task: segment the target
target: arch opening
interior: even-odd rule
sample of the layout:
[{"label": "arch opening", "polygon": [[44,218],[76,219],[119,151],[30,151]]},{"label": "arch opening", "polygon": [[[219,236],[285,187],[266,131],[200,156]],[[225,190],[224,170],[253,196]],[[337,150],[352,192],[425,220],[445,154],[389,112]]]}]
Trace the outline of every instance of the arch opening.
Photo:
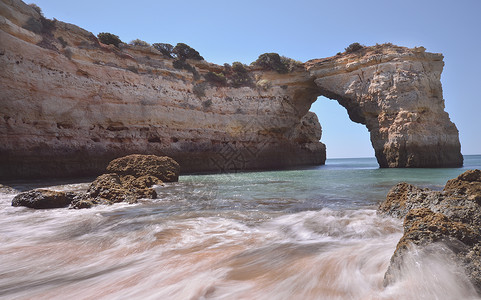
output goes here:
[{"label": "arch opening", "polygon": [[349,117],[346,109],[340,105],[337,101],[329,99],[323,96],[319,96],[316,101],[312,104],[310,111],[314,111],[321,122],[322,130],[322,136],[321,140],[326,146],[327,158],[350,158],[375,157],[373,146],[371,145],[369,132],[365,125],[353,122]]}]

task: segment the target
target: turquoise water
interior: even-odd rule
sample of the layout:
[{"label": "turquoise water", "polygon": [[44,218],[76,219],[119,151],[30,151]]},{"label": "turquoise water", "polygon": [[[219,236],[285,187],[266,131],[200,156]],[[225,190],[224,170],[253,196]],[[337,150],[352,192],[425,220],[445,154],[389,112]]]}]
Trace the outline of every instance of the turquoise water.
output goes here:
[{"label": "turquoise water", "polygon": [[263,172],[254,172],[229,174],[181,176],[180,182],[158,190],[161,199],[164,195],[203,199],[209,199],[210,201],[197,203],[191,207],[185,207],[181,209],[208,209],[221,210],[233,208],[245,210],[254,209],[272,211],[292,212],[325,208],[338,209],[353,209],[374,207],[384,200],[389,189],[396,184],[403,181],[423,187],[428,187],[434,189],[442,189],[447,180],[454,178],[468,169],[481,168],[481,155],[465,156],[465,163],[463,168],[412,169],[379,169],[375,158],[339,159],[327,159],[326,165],[308,169],[298,170]]},{"label": "turquoise water", "polygon": [[[132,205],[122,203],[81,210],[58,209],[35,210],[10,206],[14,194],[0,194],[0,299],[342,299],[479,299],[469,281],[447,255],[445,249],[427,251],[415,248],[406,257],[398,282],[383,288],[383,278],[391,257],[402,234],[402,220],[377,216],[375,209],[393,185],[403,181],[440,190],[447,180],[456,177],[467,169],[481,168],[481,155],[465,157],[465,167],[456,169],[379,169],[374,158],[327,160],[325,166],[296,170],[226,174],[181,176],[179,182],[157,187],[158,199],[145,199]],[[37,182],[12,183],[23,189],[41,186],[56,190],[83,190],[89,183]]]}]

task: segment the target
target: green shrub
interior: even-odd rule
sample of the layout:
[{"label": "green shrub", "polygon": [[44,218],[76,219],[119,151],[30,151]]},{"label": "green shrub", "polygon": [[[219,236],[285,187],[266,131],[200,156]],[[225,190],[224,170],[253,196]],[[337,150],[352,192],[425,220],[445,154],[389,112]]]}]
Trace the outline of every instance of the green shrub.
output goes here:
[{"label": "green shrub", "polygon": [[224,86],[227,84],[227,80],[224,74],[221,73],[209,72],[205,75],[205,79],[208,81],[217,85]]},{"label": "green shrub", "polygon": [[250,86],[252,86],[253,82],[249,74],[247,67],[243,64],[239,62],[234,62],[232,65],[232,74],[230,77],[231,83],[233,87]]},{"label": "green shrub", "polygon": [[186,44],[182,43],[179,43],[173,48],[172,53],[173,53],[180,59],[190,59],[199,60],[203,60],[205,59],[201,56],[200,56],[199,52],[194,49]]},{"label": "green shrub", "polygon": [[56,26],[56,20],[51,20],[46,18],[41,15],[39,19],[32,17],[29,18],[23,28],[31,31],[37,34],[40,34],[50,36],[52,35],[52,31],[54,31]]},{"label": "green shrub", "polygon": [[233,72],[232,67],[230,64],[226,63],[224,63],[224,68],[223,73],[226,75],[228,75],[232,73]]},{"label": "green shrub", "polygon": [[23,27],[23,28],[33,32],[37,34],[40,34],[42,31],[42,25],[40,21],[32,17],[30,17],[27,21]]},{"label": "green shrub", "polygon": [[153,47],[164,55],[164,56],[172,58],[173,56],[173,49],[174,49],[173,45],[165,43],[155,43],[151,45],[153,46]]},{"label": "green shrub", "polygon": [[183,59],[178,59],[173,61],[173,67],[177,69],[183,69],[189,71],[193,74],[193,78],[194,80],[198,80],[200,77],[200,76],[195,67],[189,64]]},{"label": "green shrub", "polygon": [[149,47],[152,46],[148,43],[144,41],[139,39],[134,39],[136,40],[132,40],[129,44],[135,46]]},{"label": "green shrub", "polygon": [[173,60],[173,67],[177,69],[182,69],[186,70],[191,71],[194,67],[189,64],[184,60],[183,59]]},{"label": "green shrub", "polygon": [[235,73],[248,73],[248,71],[247,66],[243,64],[240,62],[234,62],[232,65],[232,71]]},{"label": "green shrub", "polygon": [[40,7],[37,5],[33,3],[27,5],[29,6],[35,10],[39,15],[43,17],[43,13]]},{"label": "green shrub", "polygon": [[55,19],[52,20],[42,17],[41,16],[40,21],[42,25],[42,33],[45,34],[51,34],[55,29],[57,20]]},{"label": "green shrub", "polygon": [[275,71],[279,73],[286,73],[289,71],[288,66],[285,65],[285,62],[282,61],[280,56],[276,53],[265,53],[260,55],[256,61],[252,63],[254,65],[260,67],[265,70],[270,70]]},{"label": "green shrub", "polygon": [[359,43],[356,42],[351,44],[346,48],[345,47],[345,52],[348,53],[352,53],[357,51],[365,47],[366,46],[364,46]]},{"label": "green shrub", "polygon": [[118,36],[110,33],[102,32],[97,35],[98,38],[101,43],[109,45],[114,45],[115,47],[119,47],[119,43],[123,43]]},{"label": "green shrub", "polygon": [[288,72],[292,72],[293,71],[297,68],[302,66],[303,64],[302,62],[283,56],[281,56],[281,63],[287,68]]}]

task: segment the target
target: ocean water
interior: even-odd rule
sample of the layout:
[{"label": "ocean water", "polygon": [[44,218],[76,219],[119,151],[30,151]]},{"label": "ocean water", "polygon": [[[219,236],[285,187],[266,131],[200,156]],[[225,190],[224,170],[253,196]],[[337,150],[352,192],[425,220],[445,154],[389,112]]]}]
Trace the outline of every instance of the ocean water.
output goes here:
[{"label": "ocean water", "polygon": [[[10,206],[14,194],[0,194],[0,299],[479,299],[464,273],[449,259],[442,245],[435,245],[429,249],[415,249],[406,257],[397,282],[383,288],[383,277],[402,232],[402,221],[395,219],[378,217],[375,210],[392,186],[401,181],[441,190],[445,182],[468,169],[481,168],[481,156],[466,156],[464,168],[444,169],[379,169],[374,158],[327,160],[325,166],[296,170],[226,174],[181,176],[179,182],[157,187],[158,199],[141,201],[135,205],[118,204],[83,210],[56,209],[35,210]],[[43,186],[58,190],[82,190],[88,186],[84,179],[71,182],[5,182],[22,190]]]}]

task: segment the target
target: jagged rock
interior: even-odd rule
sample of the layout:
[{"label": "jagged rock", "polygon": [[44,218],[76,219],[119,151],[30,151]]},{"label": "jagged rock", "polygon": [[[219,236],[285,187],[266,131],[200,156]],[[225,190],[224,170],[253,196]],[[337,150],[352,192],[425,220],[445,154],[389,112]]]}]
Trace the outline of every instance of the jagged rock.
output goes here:
[{"label": "jagged rock", "polygon": [[479,204],[481,204],[481,170],[475,169],[477,170],[469,170],[454,179],[449,180],[446,184],[444,189],[445,193],[452,197],[459,197],[461,198],[467,196],[470,200],[475,201]]},{"label": "jagged rock", "polygon": [[12,206],[23,206],[31,208],[40,209],[58,208],[67,207],[70,203],[72,201],[71,197],[68,197],[65,192],[61,192],[41,189],[37,189],[18,194],[12,201]]},{"label": "jagged rock", "polygon": [[104,174],[96,178],[96,180],[90,184],[85,197],[76,202],[75,208],[81,208],[78,206],[90,206],[101,203],[113,203],[122,202],[135,203],[138,199],[145,198],[155,199],[157,195],[154,189],[150,188],[155,184],[159,183],[159,179],[153,176],[144,176],[136,178],[130,175],[124,176],[124,179],[114,172],[109,174]]},{"label": "jagged rock", "polygon": [[142,155],[134,154],[123,157],[111,161],[107,167],[107,171],[116,173],[122,176],[130,175],[135,177],[150,176],[156,177],[164,182],[177,182],[180,171],[179,164],[171,158],[166,156],[161,157],[153,155]]},{"label": "jagged rock", "polygon": [[154,185],[163,185],[163,181],[158,178],[154,176],[150,175],[146,175],[136,178],[135,178],[129,182],[130,185],[136,188],[143,189],[149,188],[153,186]]},{"label": "jagged rock", "polygon": [[388,194],[386,200],[379,205],[378,214],[404,218],[404,234],[399,242],[391,259],[390,265],[385,277],[385,286],[396,280],[396,275],[401,267],[404,255],[414,245],[426,247],[436,243],[443,243],[450,251],[451,258],[460,264],[465,270],[477,290],[481,292],[481,205],[479,200],[481,196],[481,170],[468,170],[454,179],[449,180],[446,184],[443,191],[434,191],[427,189],[421,189],[406,183],[401,183],[392,188]]},{"label": "jagged rock", "polygon": [[118,189],[122,187],[121,181],[119,175],[115,174],[116,173],[113,173],[109,174],[104,174],[99,176],[90,184],[88,188],[87,193],[89,196],[94,198],[98,196],[103,191],[105,191],[111,189]]},{"label": "jagged rock", "polygon": [[447,182],[443,191],[434,191],[427,189],[422,189],[407,183],[399,183],[390,190],[385,201],[380,204],[378,208],[378,213],[382,215],[403,218],[411,209],[418,208],[428,208],[434,212],[438,212],[447,216],[453,220],[474,225],[481,224],[481,204],[479,200],[481,197],[481,189],[480,170],[469,170],[454,179],[452,179]]},{"label": "jagged rock", "polygon": [[411,209],[416,208],[429,206],[429,203],[435,202],[430,199],[426,199],[433,194],[432,191],[421,189],[413,185],[403,182],[393,187],[388,193],[385,201],[381,203],[378,209],[378,213],[395,217],[404,217]]},{"label": "jagged rock", "polygon": [[115,171],[119,173],[109,173],[98,176],[89,186],[86,193],[76,194],[73,198],[71,207],[76,209],[87,208],[100,204],[110,204],[119,202],[136,203],[138,199],[144,198],[155,199],[157,196],[156,190],[151,187],[154,185],[163,185],[162,180],[151,174],[155,174],[171,181],[178,181],[179,171],[179,165],[172,159],[168,157],[160,157],[152,155],[130,155],[130,156],[119,158],[112,161],[107,168],[110,172]]}]

